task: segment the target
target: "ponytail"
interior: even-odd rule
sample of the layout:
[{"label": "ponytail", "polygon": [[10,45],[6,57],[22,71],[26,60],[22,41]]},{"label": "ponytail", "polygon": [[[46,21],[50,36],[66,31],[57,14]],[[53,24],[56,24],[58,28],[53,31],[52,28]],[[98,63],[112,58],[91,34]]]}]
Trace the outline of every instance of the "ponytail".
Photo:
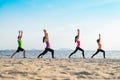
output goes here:
[{"label": "ponytail", "polygon": [[101,42],[100,41],[100,39],[97,39],[97,43]]},{"label": "ponytail", "polygon": [[45,41],[45,37],[43,37],[43,44]]},{"label": "ponytail", "polygon": [[79,37],[77,36],[75,36],[75,43],[78,41],[76,39]]}]

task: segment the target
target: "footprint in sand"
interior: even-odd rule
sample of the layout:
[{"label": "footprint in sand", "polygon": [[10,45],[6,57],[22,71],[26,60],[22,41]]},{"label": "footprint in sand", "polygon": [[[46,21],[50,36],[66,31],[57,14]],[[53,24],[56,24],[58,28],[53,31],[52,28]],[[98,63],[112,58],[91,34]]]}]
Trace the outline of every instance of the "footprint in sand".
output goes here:
[{"label": "footprint in sand", "polygon": [[91,73],[84,71],[80,72],[75,72],[71,74],[73,75],[93,75]]}]

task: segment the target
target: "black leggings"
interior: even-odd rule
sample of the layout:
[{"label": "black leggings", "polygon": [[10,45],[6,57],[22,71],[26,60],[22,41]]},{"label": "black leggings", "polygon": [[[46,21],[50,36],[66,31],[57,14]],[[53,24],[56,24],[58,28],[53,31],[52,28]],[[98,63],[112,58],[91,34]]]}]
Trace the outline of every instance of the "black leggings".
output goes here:
[{"label": "black leggings", "polygon": [[39,56],[44,56],[48,51],[51,52],[52,56],[53,59],[54,57],[54,50],[49,48],[45,48],[45,49],[37,58],[41,57]]},{"label": "black leggings", "polygon": [[82,51],[83,58],[85,58],[84,54],[84,50],[81,48],[76,48],[74,52],[72,52],[69,56],[69,58],[79,50]]},{"label": "black leggings", "polygon": [[92,55],[94,56],[90,57],[92,58],[97,54],[100,52],[103,52],[103,56],[105,59],[105,51],[101,49],[97,49],[96,53]]}]

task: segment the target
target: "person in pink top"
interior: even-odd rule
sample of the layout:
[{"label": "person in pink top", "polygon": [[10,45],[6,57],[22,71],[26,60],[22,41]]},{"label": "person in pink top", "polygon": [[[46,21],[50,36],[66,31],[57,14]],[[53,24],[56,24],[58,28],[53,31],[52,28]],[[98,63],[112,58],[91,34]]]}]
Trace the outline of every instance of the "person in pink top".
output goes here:
[{"label": "person in pink top", "polygon": [[84,54],[84,50],[81,48],[80,47],[80,43],[79,38],[80,34],[80,30],[78,28],[77,32],[77,36],[75,36],[75,43],[77,43],[77,45],[75,51],[70,54],[69,57],[69,58],[79,50],[82,51],[82,55],[84,59],[85,58]]}]

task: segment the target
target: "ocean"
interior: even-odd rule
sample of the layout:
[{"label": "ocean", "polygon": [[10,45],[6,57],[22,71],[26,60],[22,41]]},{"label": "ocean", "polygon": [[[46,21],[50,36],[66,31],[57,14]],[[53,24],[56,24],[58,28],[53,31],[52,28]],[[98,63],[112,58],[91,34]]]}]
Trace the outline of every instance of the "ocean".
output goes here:
[{"label": "ocean", "polygon": [[[68,58],[68,57],[70,54],[71,52],[72,54],[73,50],[55,50],[54,54],[55,56],[55,58]],[[26,50],[26,57],[29,58],[37,58],[37,56],[41,53],[42,53],[43,50]],[[106,58],[116,59],[120,59],[120,51],[106,51]],[[0,58],[10,58],[10,56],[17,50],[0,50]],[[85,50],[85,57],[89,59],[96,51]],[[77,52],[70,57],[72,58],[82,58],[82,53],[83,52],[79,51]],[[23,58],[23,56],[22,52],[17,53],[14,57],[15,58]],[[98,54],[93,57],[95,58],[103,58],[103,53],[99,52],[101,53],[98,53]],[[51,53],[49,52],[46,54],[45,54],[43,58],[51,58]]]}]

